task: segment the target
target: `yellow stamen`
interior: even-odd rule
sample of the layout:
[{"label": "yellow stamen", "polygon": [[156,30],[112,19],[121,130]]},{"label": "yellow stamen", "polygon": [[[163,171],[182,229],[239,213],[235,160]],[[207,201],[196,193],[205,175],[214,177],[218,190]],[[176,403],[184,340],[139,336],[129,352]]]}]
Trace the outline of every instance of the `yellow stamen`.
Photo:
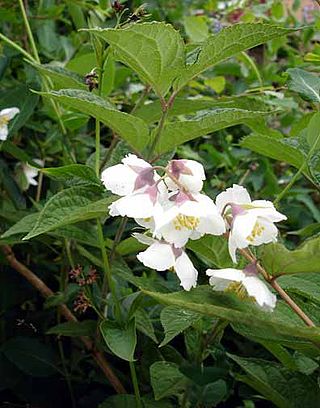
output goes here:
[{"label": "yellow stamen", "polygon": [[10,120],[10,117],[6,115],[2,115],[4,116],[0,116],[0,127],[4,126],[8,124]]},{"label": "yellow stamen", "polygon": [[200,222],[200,220],[198,217],[182,215],[183,214],[179,214],[173,221],[174,226],[176,230],[180,231],[183,227],[189,230],[195,230],[198,226]]},{"label": "yellow stamen", "polygon": [[263,226],[257,221],[254,226],[251,233],[246,239],[251,243],[253,243],[256,237],[261,236],[263,232],[265,229],[265,227]]}]

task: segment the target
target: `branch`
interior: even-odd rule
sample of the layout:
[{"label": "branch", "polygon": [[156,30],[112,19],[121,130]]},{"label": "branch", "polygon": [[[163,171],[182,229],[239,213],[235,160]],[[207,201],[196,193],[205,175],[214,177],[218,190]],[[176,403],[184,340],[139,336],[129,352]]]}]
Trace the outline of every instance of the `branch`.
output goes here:
[{"label": "branch", "polygon": [[[46,298],[53,295],[54,293],[42,280],[23,264],[16,259],[15,255],[10,246],[4,244],[2,250],[10,266],[23,276],[34,287],[39,291],[44,298]],[[90,338],[82,336],[80,338],[86,348],[92,355],[94,359],[101,369],[117,393],[122,394],[126,393],[126,390],[112,369],[102,353],[96,349],[94,344]],[[61,313],[65,318],[66,320],[76,322],[78,321],[76,317],[65,304],[58,307]]]}]

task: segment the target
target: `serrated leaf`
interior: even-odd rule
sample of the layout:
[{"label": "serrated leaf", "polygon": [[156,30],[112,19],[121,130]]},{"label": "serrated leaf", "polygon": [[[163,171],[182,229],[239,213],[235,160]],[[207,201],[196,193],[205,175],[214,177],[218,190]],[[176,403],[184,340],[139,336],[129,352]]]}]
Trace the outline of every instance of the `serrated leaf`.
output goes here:
[{"label": "serrated leaf", "polygon": [[129,361],[134,361],[134,353],[136,345],[137,340],[136,335],[135,320],[133,319],[124,326],[121,325],[116,322],[109,320],[105,320],[101,323],[100,328],[101,333],[107,345],[113,353],[122,359]]},{"label": "serrated leaf", "polygon": [[187,82],[201,73],[210,67],[225,60],[238,53],[264,43],[272,39],[287,35],[296,30],[263,23],[247,23],[243,24],[235,24],[223,29],[217,34],[209,36],[207,40],[202,45],[198,52],[195,62],[187,67],[186,71],[177,82],[176,89],[181,89]]},{"label": "serrated leaf", "polygon": [[189,292],[179,292],[166,294],[147,291],[143,289],[144,293],[162,303],[179,307],[183,309],[191,310],[210,317],[217,317],[237,324],[241,324],[251,329],[256,330],[262,329],[269,332],[269,337],[273,335],[275,340],[280,336],[288,340],[301,339],[313,341],[320,341],[320,329],[306,327],[294,317],[293,322],[281,319],[281,315],[262,311],[248,300],[242,300],[231,294],[216,292],[206,286],[200,286]]},{"label": "serrated leaf", "polygon": [[192,311],[186,310],[173,306],[169,306],[162,309],[160,317],[161,323],[164,328],[165,333],[165,337],[161,343],[160,348],[168,343],[175,337],[189,327],[198,320],[199,320],[200,316],[198,313]]},{"label": "serrated leaf", "polygon": [[111,104],[104,99],[89,92],[71,89],[63,89],[65,90],[46,92],[42,92],[41,95],[54,99],[74,109],[99,120],[114,131],[119,136],[129,143],[132,148],[141,152],[145,148],[149,141],[149,131],[146,123],[142,120],[129,114],[119,111]]},{"label": "serrated leaf", "polygon": [[320,81],[319,77],[313,74],[299,68],[292,68],[287,70],[290,78],[288,82],[288,88],[292,91],[298,93],[302,98],[315,103],[320,103]]},{"label": "serrated leaf", "polygon": [[282,276],[277,279],[277,281],[283,289],[290,293],[296,294],[308,299],[317,304],[320,305],[320,274],[316,274],[312,275],[314,279],[308,279],[309,275],[304,275],[298,274],[300,275],[292,275]]},{"label": "serrated leaf", "polygon": [[246,372],[247,376],[235,376],[240,380],[251,386],[263,395],[267,400],[271,400],[278,408],[300,408],[301,406],[316,407],[320,405],[320,393],[319,388],[313,379],[303,374],[286,369],[279,364],[259,359],[249,358],[244,358],[229,354],[228,356],[233,360]]},{"label": "serrated leaf", "polygon": [[320,242],[320,236],[308,240],[301,246],[294,250],[288,250],[283,244],[277,243],[271,243],[262,247],[259,252],[259,257],[264,267],[271,275],[276,276],[284,274],[288,274],[320,272],[319,264]]},{"label": "serrated leaf", "polygon": [[243,123],[246,119],[250,119],[256,117],[260,117],[266,112],[242,110],[244,109],[229,108],[231,109],[219,109],[207,111],[202,111],[192,119],[181,121],[173,122],[166,124],[163,131],[159,142],[156,148],[156,153],[161,154],[171,150],[177,146],[201,136],[238,124]]},{"label": "serrated leaf", "polygon": [[192,42],[196,43],[200,43],[208,38],[209,32],[207,21],[207,18],[204,16],[185,16],[183,20],[183,22],[187,36],[191,39]]},{"label": "serrated leaf", "polygon": [[173,82],[173,80],[179,76],[184,66],[184,46],[183,41],[179,33],[171,25],[160,22],[152,22],[150,23],[135,24],[123,29],[91,29],[90,31],[110,44],[115,50],[114,56],[116,60],[120,61],[128,66],[138,74],[142,81],[152,86],[158,95],[165,96]]},{"label": "serrated leaf", "polygon": [[148,314],[143,308],[138,308],[134,314],[135,317],[137,330],[138,330],[143,333],[150,338],[156,343],[158,343],[157,337],[156,337],[152,321]]},{"label": "serrated leaf", "polygon": [[85,184],[90,184],[100,186],[101,182],[97,177],[94,170],[90,167],[82,164],[73,164],[65,166],[59,167],[45,168],[41,169],[41,172],[53,179],[60,181],[66,181],[70,182],[74,185]]},{"label": "serrated leaf", "polygon": [[16,223],[1,235],[1,238],[7,238],[11,236],[20,234],[24,234],[31,230],[34,226],[37,221],[38,218],[40,213],[33,213],[24,217]]},{"label": "serrated leaf", "polygon": [[101,195],[101,190],[92,186],[75,186],[68,189],[61,191],[51,198],[47,202],[42,210],[36,223],[32,229],[23,239],[26,240],[61,227],[65,225],[71,224],[82,221],[107,215],[108,210],[108,206],[112,201],[111,197],[100,199]]},{"label": "serrated leaf", "polygon": [[46,64],[42,64],[30,63],[28,60],[28,63],[38,70],[41,74],[52,79],[56,89],[63,89],[70,88],[86,90],[87,88],[84,82],[84,78],[80,75],[63,67]]},{"label": "serrated leaf", "polygon": [[151,365],[150,370],[151,383],[154,393],[156,401],[157,400],[170,396],[175,395],[179,395],[186,387],[188,380],[179,370],[178,365],[174,363],[162,361],[158,361]]},{"label": "serrated leaf", "polygon": [[96,330],[97,322],[93,320],[83,320],[85,321],[77,322],[71,321],[62,323],[52,327],[48,330],[47,330],[46,334],[53,334],[66,336],[71,337],[86,336],[90,336],[94,335]]},{"label": "serrated leaf", "polygon": [[223,237],[208,235],[203,237],[198,240],[190,240],[187,245],[187,248],[194,252],[198,256],[203,260],[206,265],[210,267],[223,268],[232,267],[233,265],[232,261],[229,254],[227,240]]},{"label": "serrated leaf", "polygon": [[306,138],[309,145],[313,150],[314,152],[320,149],[320,112],[318,112],[314,114],[309,122],[306,133]]},{"label": "serrated leaf", "polygon": [[[175,99],[173,104],[168,113],[168,117],[172,117],[182,115],[186,115],[194,113],[198,111],[211,109],[212,108],[235,108],[247,110],[262,111],[270,112],[270,106],[266,104],[262,101],[256,98],[242,96],[240,97],[235,96],[231,97],[223,97],[216,99],[207,97],[195,98],[185,98],[179,97]],[[148,103],[136,110],[135,115],[142,119],[147,123],[152,123],[157,121],[160,119],[162,112],[160,102],[157,100],[150,103]]]}]

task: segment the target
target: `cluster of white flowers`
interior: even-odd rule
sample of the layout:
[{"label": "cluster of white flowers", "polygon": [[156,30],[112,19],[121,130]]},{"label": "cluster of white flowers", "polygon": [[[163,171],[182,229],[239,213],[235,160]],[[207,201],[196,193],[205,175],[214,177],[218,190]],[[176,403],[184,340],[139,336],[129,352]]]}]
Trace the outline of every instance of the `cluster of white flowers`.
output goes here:
[{"label": "cluster of white flowers", "polygon": [[[266,243],[276,241],[278,232],[274,223],[287,218],[277,211],[271,202],[263,200],[251,201],[249,194],[243,186],[235,185],[216,196],[216,202],[201,192],[205,178],[203,166],[198,162],[191,160],[171,160],[165,168],[154,167],[131,153],[123,159],[122,163],[105,169],[100,176],[106,189],[122,197],[110,205],[110,215],[134,218],[137,223],[149,231],[148,235],[137,233],[133,234],[136,239],[149,246],[145,251],[138,253],[137,258],[146,266],[161,272],[173,268],[185,290],[189,290],[197,284],[198,273],[185,251],[185,246],[189,239],[196,240],[206,234],[228,236],[230,257],[236,263],[236,251],[252,245],[256,246]],[[255,265],[249,265],[243,270],[232,269],[208,270],[206,275],[210,276],[209,283],[217,290],[223,290],[229,287],[231,282],[237,282],[245,289],[248,296],[252,296],[260,306],[273,310],[276,298],[259,278]],[[159,169],[165,173],[162,177],[155,171]]]}]

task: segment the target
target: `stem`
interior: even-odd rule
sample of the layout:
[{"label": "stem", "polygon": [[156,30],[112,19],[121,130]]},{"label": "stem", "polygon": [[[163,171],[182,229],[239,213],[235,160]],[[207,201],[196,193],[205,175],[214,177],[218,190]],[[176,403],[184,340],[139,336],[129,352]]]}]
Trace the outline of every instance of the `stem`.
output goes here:
[{"label": "stem", "polygon": [[26,13],[25,7],[23,1],[24,0],[19,0],[19,3],[21,10],[25,26],[26,27],[27,33],[31,46],[34,57],[35,60],[39,63],[41,63],[37,49],[34,39],[29,23]]},{"label": "stem", "polygon": [[0,35],[0,39],[7,43],[10,46],[15,49],[23,55],[29,60],[32,62],[36,62],[36,61],[32,56],[31,54],[30,54],[21,47],[12,41],[4,35],[1,32]]},{"label": "stem", "polygon": [[259,263],[256,257],[245,249],[240,249],[241,254],[248,260],[252,262],[256,263],[256,267],[258,271],[262,274],[264,278],[276,291],[281,297],[298,316],[304,321],[307,326],[311,327],[315,327],[314,323],[293,300],[281,287],[272,276],[270,276],[267,272]]},{"label": "stem", "polygon": [[140,395],[140,393],[137,378],[136,373],[135,366],[134,362],[130,361],[129,363],[130,367],[131,376],[134,389],[135,396],[136,400],[136,406],[137,408],[141,408],[143,407]]},{"label": "stem", "polygon": [[100,173],[100,121],[96,119],[95,134],[95,167],[96,175],[99,179]]},{"label": "stem", "polygon": [[[42,296],[46,298],[55,294],[42,280],[23,264],[17,260],[10,246],[4,244],[2,250],[10,266],[23,276],[33,286],[40,292]],[[126,390],[114,372],[102,353],[95,349],[94,345],[90,338],[83,336],[79,336],[86,348],[91,354],[115,390],[119,393],[126,393]],[[78,321],[76,317],[65,304],[58,307],[66,320],[76,322]]]},{"label": "stem", "polygon": [[261,77],[260,73],[255,62],[247,53],[243,51],[241,53],[245,60],[246,60],[253,70],[259,82],[261,89],[263,86],[263,81]]}]

